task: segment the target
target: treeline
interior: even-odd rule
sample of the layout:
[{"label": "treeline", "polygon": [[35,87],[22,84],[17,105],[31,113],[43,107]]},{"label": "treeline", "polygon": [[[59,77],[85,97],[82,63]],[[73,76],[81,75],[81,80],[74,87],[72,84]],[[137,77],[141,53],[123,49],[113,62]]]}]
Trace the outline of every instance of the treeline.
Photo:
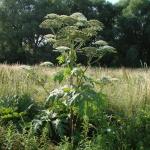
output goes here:
[{"label": "treeline", "polygon": [[[150,0],[121,0],[116,4],[112,4],[104,0],[0,0],[0,62],[3,63],[5,62],[10,63],[21,63],[32,64],[37,63],[48,60],[54,62],[57,54],[52,52],[52,47],[44,42],[43,36],[48,32],[45,30],[38,27],[43,20],[44,16],[49,13],[65,14],[67,15],[71,14],[75,12],[81,12],[89,19],[97,19],[101,21],[104,25],[104,31],[99,35],[111,45],[116,48],[117,53],[103,58],[101,65],[110,66],[120,66],[135,67],[139,67],[143,64],[150,65]],[[84,64],[86,63],[86,58],[83,56],[79,56],[79,61]]]}]

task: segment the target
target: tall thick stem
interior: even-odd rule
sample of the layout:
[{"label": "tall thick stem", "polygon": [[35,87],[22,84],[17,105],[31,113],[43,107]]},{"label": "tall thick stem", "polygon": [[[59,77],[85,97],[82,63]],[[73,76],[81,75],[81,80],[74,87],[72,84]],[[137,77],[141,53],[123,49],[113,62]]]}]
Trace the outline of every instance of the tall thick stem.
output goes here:
[{"label": "tall thick stem", "polygon": [[70,131],[71,135],[69,136],[73,137],[74,133],[74,115],[72,107],[70,109],[70,116],[71,114],[70,119],[70,130],[71,132]]}]

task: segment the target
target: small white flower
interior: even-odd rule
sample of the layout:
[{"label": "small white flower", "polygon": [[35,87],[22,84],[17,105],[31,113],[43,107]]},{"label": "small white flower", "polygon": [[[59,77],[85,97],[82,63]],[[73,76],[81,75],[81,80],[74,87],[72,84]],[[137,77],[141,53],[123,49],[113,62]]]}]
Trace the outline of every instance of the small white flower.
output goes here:
[{"label": "small white flower", "polygon": [[81,13],[76,12],[78,13],[73,13],[71,16],[71,17],[80,21],[87,21],[87,18]]},{"label": "small white flower", "polygon": [[47,38],[55,38],[55,35],[51,34],[48,34],[43,37]]},{"label": "small white flower", "polygon": [[109,127],[107,130],[107,132],[111,132],[112,131]]},{"label": "small white flower", "polygon": [[104,46],[108,44],[106,41],[100,40],[98,41],[97,41],[94,43],[93,44],[97,45]]},{"label": "small white flower", "polygon": [[32,70],[32,67],[27,65],[21,65],[20,68],[26,70]]},{"label": "small white flower", "polygon": [[44,18],[47,19],[54,19],[60,16],[56,15],[58,14],[53,13],[49,14]]},{"label": "small white flower", "polygon": [[50,67],[55,65],[51,62],[44,62],[40,64],[40,66],[45,67]]},{"label": "small white flower", "polygon": [[67,51],[71,49],[70,48],[65,46],[60,46],[55,49],[61,52]]},{"label": "small white flower", "polygon": [[102,46],[99,50],[101,50],[111,52],[115,52],[115,48],[114,48],[111,46],[106,45]]}]

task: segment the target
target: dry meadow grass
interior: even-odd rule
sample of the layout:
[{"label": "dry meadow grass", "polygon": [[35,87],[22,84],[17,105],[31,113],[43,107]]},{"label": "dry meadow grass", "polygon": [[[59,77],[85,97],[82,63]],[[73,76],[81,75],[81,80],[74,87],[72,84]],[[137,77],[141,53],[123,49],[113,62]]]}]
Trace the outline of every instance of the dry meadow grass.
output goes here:
[{"label": "dry meadow grass", "polygon": [[[108,84],[102,87],[101,90],[108,96],[109,102],[110,107],[115,107],[115,108],[123,110],[126,114],[131,115],[135,113],[138,109],[138,108],[145,107],[145,105],[150,104],[150,70],[146,69],[126,69],[122,68],[118,69],[96,68],[90,68],[88,71],[88,75],[93,77],[97,79],[99,79],[102,77],[110,76],[114,78],[117,78],[118,80]],[[60,69],[58,67],[48,68],[42,68],[37,66],[33,66],[32,72],[24,67],[23,65],[23,67],[19,65],[0,65],[0,97],[22,94],[26,93],[32,96],[35,100],[40,101],[44,101],[48,95],[49,91],[58,86],[53,81],[52,79],[55,72]]]}]

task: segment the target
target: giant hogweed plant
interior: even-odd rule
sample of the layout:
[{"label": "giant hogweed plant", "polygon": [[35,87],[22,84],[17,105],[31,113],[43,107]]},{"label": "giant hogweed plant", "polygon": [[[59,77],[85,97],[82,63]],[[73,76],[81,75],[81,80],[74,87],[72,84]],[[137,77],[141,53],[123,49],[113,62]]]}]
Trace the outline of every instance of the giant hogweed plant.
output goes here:
[{"label": "giant hogweed plant", "polygon": [[[45,106],[46,110],[44,110],[40,116],[41,121],[37,120],[35,122],[35,126],[37,130],[44,124],[49,127],[48,131],[49,135],[53,136],[52,133],[54,133],[61,137],[62,136],[67,135],[73,138],[77,133],[82,131],[84,136],[87,136],[88,132],[92,125],[93,119],[98,118],[102,109],[104,101],[104,96],[102,93],[95,90],[95,84],[99,84],[99,82],[87,76],[86,73],[87,70],[90,65],[100,60],[105,54],[114,52],[114,48],[110,46],[106,42],[102,40],[97,37],[98,33],[102,30],[103,26],[102,23],[97,20],[88,20],[83,14],[79,13],[75,13],[69,16],[65,15],[49,14],[45,17],[45,20],[41,23],[40,27],[47,30],[51,33],[45,36],[46,41],[53,45],[54,51],[60,52],[60,56],[57,58],[59,63],[62,67],[61,71],[57,72],[53,80],[61,85],[61,82],[66,82],[67,84],[51,91],[46,101]],[[86,67],[84,68],[77,64],[77,53],[82,53],[87,56],[88,60],[88,66]]]}]

